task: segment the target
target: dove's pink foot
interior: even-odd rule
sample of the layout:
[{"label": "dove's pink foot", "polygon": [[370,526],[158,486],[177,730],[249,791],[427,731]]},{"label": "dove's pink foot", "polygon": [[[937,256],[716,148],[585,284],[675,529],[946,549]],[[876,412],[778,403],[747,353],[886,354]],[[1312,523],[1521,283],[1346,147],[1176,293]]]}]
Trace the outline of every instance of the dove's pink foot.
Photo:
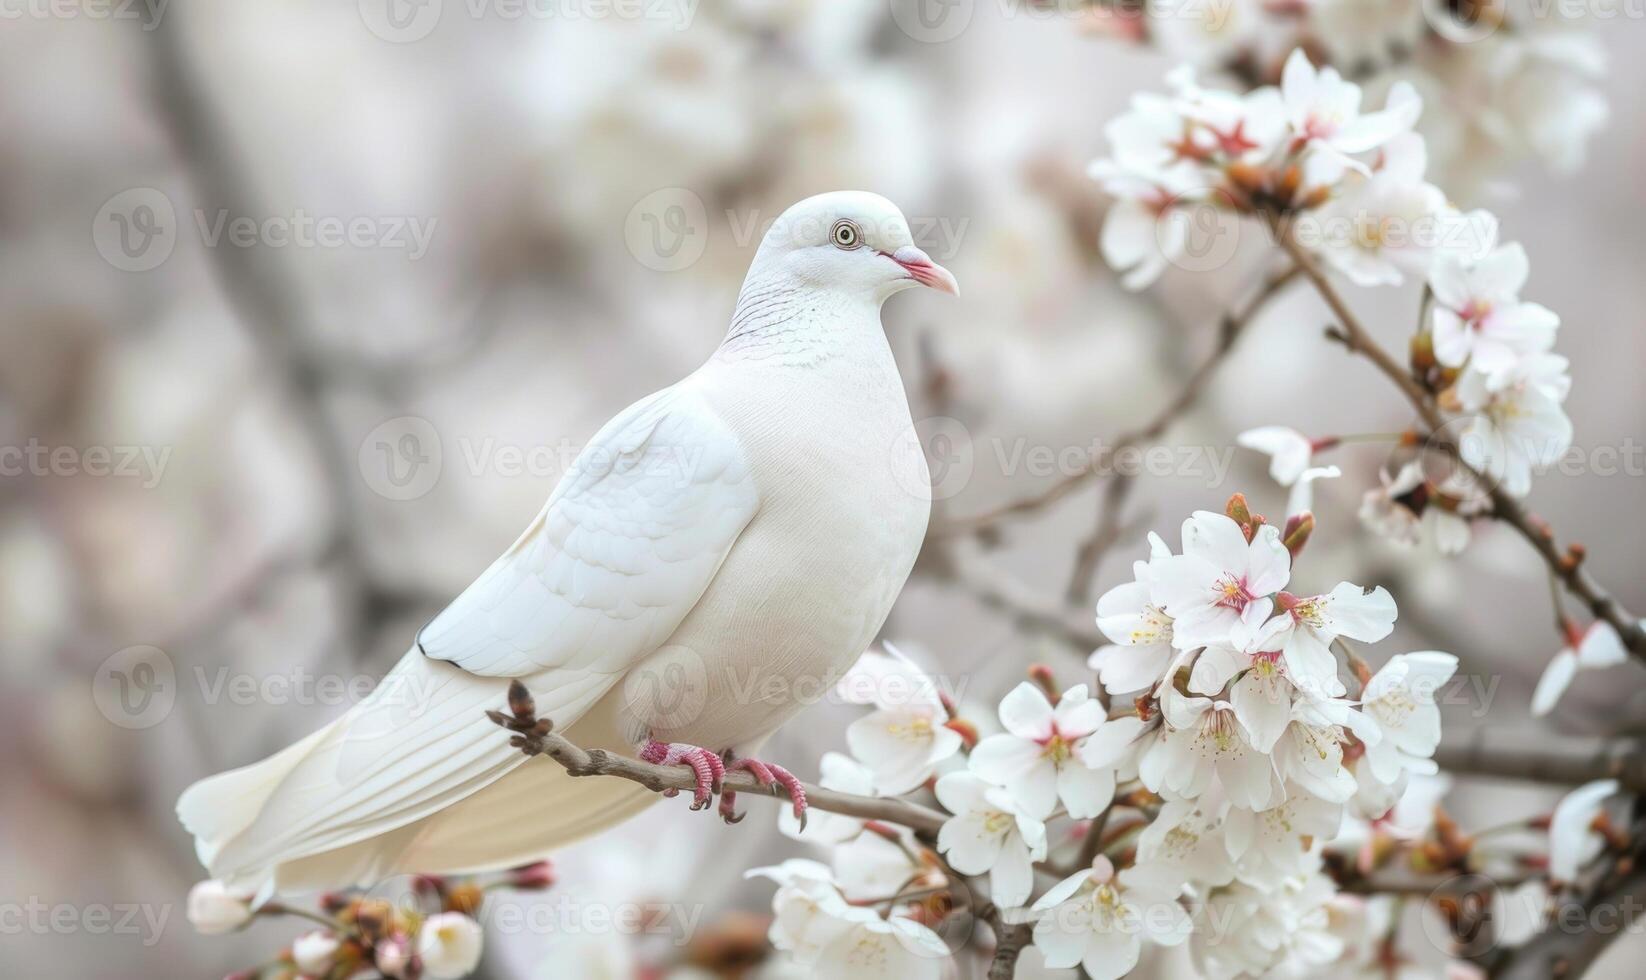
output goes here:
[{"label": "dove's pink foot", "polygon": [[[659,765],[684,765],[693,769],[696,779],[692,809],[699,810],[707,807],[715,794],[720,792],[725,766],[718,755],[706,749],[682,743],[664,743],[650,739],[638,755],[642,761]],[[678,790],[670,789],[664,791],[663,796],[678,796]]]},{"label": "dove's pink foot", "polygon": [[[727,771],[745,770],[751,773],[760,785],[767,786],[776,783],[784,787],[790,797],[794,815],[803,831],[805,827],[808,804],[804,788],[798,779],[784,767],[750,758],[728,760]],[[727,823],[736,823],[743,817],[735,812],[735,791],[722,792],[719,813]]]}]

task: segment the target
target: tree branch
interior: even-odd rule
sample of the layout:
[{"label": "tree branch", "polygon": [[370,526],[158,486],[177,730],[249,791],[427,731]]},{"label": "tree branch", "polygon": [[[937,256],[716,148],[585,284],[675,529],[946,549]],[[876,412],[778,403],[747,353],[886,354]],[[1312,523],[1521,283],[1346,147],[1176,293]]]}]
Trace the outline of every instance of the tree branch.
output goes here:
[{"label": "tree branch", "polygon": [[1489,494],[1493,507],[1491,516],[1517,530],[1530,544],[1571,594],[1582,600],[1596,619],[1605,621],[1615,628],[1634,657],[1646,663],[1646,633],[1638,620],[1589,574],[1583,565],[1583,550],[1575,547],[1561,548],[1550,526],[1528,513],[1521,503],[1488,478],[1463,462],[1455,441],[1445,435],[1445,422],[1432,398],[1414,375],[1379,345],[1349,309],[1344,300],[1312,258],[1290,236],[1279,217],[1270,218],[1277,239],[1318,292],[1340,322],[1341,330],[1328,335],[1367,359],[1401,390],[1430,430],[1429,439],[1459,462]]},{"label": "tree branch", "polygon": [[[597,749],[585,750],[552,730],[550,719],[539,719],[523,686],[516,682],[511,686],[509,698],[512,715],[488,711],[490,719],[517,735],[512,742],[529,756],[546,755],[576,777],[601,776],[627,779],[655,792],[695,789],[696,777],[688,767],[657,765]],[[940,812],[902,799],[860,796],[802,783],[808,805],[814,809],[865,819],[898,824],[920,833],[936,834],[947,818]],[[727,791],[787,799],[787,791],[778,783],[762,785],[746,770],[726,774],[722,784]]]},{"label": "tree branch", "polygon": [[1544,732],[1481,726],[1464,736],[1444,737],[1433,758],[1444,769],[1456,773],[1573,786],[1601,779],[1616,779],[1625,791],[1646,794],[1646,741],[1630,738],[1602,739],[1561,737]]}]

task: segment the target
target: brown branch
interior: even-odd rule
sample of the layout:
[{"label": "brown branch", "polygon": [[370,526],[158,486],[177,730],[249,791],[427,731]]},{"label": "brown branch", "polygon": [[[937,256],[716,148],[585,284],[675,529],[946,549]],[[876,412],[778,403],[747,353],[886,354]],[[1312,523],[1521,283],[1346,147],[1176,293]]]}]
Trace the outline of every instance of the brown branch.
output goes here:
[{"label": "brown branch", "polygon": [[1514,528],[1528,541],[1570,593],[1583,601],[1595,618],[1613,625],[1632,654],[1646,663],[1646,634],[1637,618],[1627,610],[1585,570],[1581,550],[1561,547],[1549,525],[1529,514],[1521,503],[1491,480],[1463,462],[1455,441],[1445,434],[1446,423],[1434,401],[1415,376],[1372,338],[1310,255],[1290,237],[1279,218],[1270,219],[1279,242],[1340,321],[1340,328],[1327,334],[1351,351],[1364,357],[1401,390],[1430,430],[1429,438],[1464,467],[1480,486],[1488,488],[1493,508],[1490,516]]},{"label": "brown branch", "polygon": [[[689,767],[657,765],[598,749],[584,750],[553,730],[549,720],[537,718],[530,696],[517,681],[510,688],[509,700],[512,713],[487,712],[493,721],[516,734],[512,742],[529,756],[546,755],[576,777],[603,776],[631,780],[655,792],[693,790],[697,779]],[[809,808],[865,819],[898,824],[920,833],[936,834],[947,818],[940,812],[902,799],[859,796],[802,783]],[[722,787],[728,791],[788,799],[787,791],[778,783],[762,785],[747,771],[736,771],[725,775]]]},{"label": "brown branch", "polygon": [[1551,911],[1543,931],[1518,947],[1495,951],[1480,959],[1493,980],[1569,980],[1582,976],[1617,937],[1639,931],[1646,906],[1646,820],[1636,819],[1631,827],[1627,852],[1613,854],[1605,860],[1586,896],[1565,898]]},{"label": "brown branch", "polygon": [[991,902],[983,905],[978,911],[978,917],[987,921],[996,936],[996,946],[987,975],[988,980],[1012,980],[1017,962],[1023,950],[1032,942],[1033,930],[1029,923],[1009,923],[1003,910]]},{"label": "brown branch", "polygon": [[1466,735],[1445,737],[1433,757],[1443,769],[1456,773],[1573,786],[1601,779],[1616,779],[1625,791],[1646,794],[1646,741],[1630,738],[1573,738],[1552,735],[1546,732],[1483,726]]},{"label": "brown branch", "polygon": [[[1197,402],[1206,384],[1226,358],[1241,334],[1268,302],[1298,275],[1299,269],[1291,267],[1269,277],[1245,306],[1222,317],[1215,347],[1189,377],[1177,395],[1142,427],[1121,436],[1115,443],[1115,451],[1134,448],[1158,439],[1166,429]],[[949,536],[979,532],[1009,518],[1037,511],[1063,498],[1099,474],[1099,457],[1092,455],[1080,470],[1064,477],[1040,492],[968,517],[954,518],[933,532],[938,536]],[[1088,562],[1095,566],[1095,557]]]}]

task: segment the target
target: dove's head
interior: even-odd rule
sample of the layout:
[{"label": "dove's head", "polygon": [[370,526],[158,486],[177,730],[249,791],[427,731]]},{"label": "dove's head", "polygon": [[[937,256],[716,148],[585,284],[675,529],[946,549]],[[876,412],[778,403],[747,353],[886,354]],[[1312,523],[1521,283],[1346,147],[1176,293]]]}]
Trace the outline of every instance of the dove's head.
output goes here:
[{"label": "dove's head", "polygon": [[790,279],[810,287],[853,294],[878,301],[912,286],[927,286],[956,295],[958,289],[955,277],[914,244],[907,220],[895,205],[877,194],[858,191],[841,191],[817,195],[800,201],[784,212],[767,232],[750,269],[749,283],[768,282],[775,278]]}]

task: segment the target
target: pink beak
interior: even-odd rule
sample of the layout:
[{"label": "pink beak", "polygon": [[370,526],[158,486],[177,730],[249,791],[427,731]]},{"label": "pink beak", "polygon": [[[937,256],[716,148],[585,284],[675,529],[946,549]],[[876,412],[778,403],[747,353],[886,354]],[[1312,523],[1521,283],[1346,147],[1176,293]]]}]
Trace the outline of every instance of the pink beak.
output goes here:
[{"label": "pink beak", "polygon": [[887,255],[906,270],[909,278],[925,286],[954,295],[958,295],[958,285],[956,279],[948,270],[932,261],[924,251],[914,245],[906,245]]}]

